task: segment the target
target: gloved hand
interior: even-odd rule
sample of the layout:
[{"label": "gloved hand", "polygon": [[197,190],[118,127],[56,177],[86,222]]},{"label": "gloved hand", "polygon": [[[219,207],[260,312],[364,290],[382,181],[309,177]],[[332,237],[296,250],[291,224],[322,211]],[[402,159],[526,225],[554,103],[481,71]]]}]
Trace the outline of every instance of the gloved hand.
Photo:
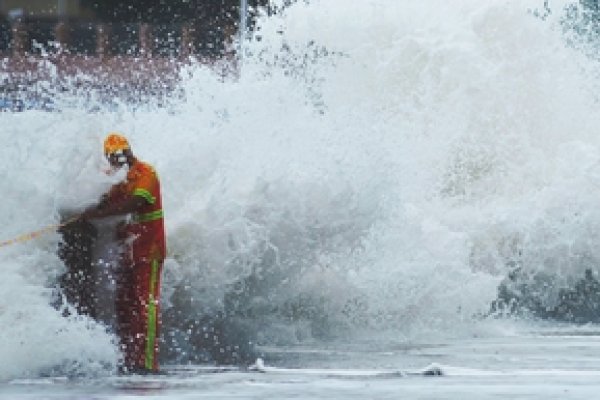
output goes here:
[{"label": "gloved hand", "polygon": [[59,210],[58,212],[60,219],[60,224],[68,224],[73,222],[77,220],[81,212],[82,211],[68,210]]}]

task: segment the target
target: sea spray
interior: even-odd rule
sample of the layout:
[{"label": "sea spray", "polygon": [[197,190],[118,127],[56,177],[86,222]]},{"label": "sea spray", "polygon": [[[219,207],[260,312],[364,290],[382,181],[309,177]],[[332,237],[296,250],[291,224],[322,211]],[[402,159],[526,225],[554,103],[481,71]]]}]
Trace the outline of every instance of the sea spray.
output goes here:
[{"label": "sea spray", "polygon": [[[533,270],[548,268],[566,281],[585,267],[597,268],[596,240],[598,187],[592,180],[599,158],[596,129],[600,120],[594,92],[593,61],[564,41],[559,8],[544,20],[534,12],[543,2],[469,1],[370,1],[352,5],[336,0],[297,3],[258,21],[255,37],[247,43],[237,74],[223,78],[208,67],[195,64],[182,69],[178,87],[158,105],[149,100],[145,107],[106,97],[100,84],[83,96],[80,91],[54,93],[54,112],[0,113],[0,176],[9,211],[0,217],[7,238],[56,222],[61,211],[79,209],[93,202],[110,184],[102,174],[101,140],[108,131],[123,131],[130,139],[134,153],[155,166],[162,180],[169,253],[163,285],[167,361],[209,360],[212,354],[189,354],[220,343],[204,341],[211,333],[228,331],[230,350],[245,352],[245,343],[282,344],[352,337],[353,331],[386,332],[409,341],[424,335],[470,335],[496,295],[497,284],[516,266]],[[5,293],[22,292],[4,300],[0,315],[7,337],[18,337],[23,346],[5,340],[0,355],[23,361],[5,371],[4,377],[40,372],[65,361],[56,354],[72,354],[74,362],[116,363],[112,334],[84,319],[65,319],[51,305],[49,292],[63,268],[55,255],[58,234],[18,246],[0,254],[5,277],[0,286]]]}]

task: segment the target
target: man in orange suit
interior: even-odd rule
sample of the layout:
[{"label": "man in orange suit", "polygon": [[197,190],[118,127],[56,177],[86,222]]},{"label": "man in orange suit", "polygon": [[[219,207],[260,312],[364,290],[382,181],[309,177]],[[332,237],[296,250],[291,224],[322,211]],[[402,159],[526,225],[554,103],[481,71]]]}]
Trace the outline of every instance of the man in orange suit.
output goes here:
[{"label": "man in orange suit", "polygon": [[120,371],[126,373],[149,373],[158,372],[158,343],[160,323],[160,287],[163,262],[166,254],[166,246],[160,185],[157,174],[151,166],[135,157],[126,138],[118,133],[110,133],[104,141],[104,153],[113,170],[128,168],[126,179],[115,185],[103,197],[99,204],[84,211],[81,215],[82,220],[97,219],[119,215],[126,216],[126,220],[118,228],[117,236],[122,246],[122,250],[116,280],[116,312],[117,330],[120,340],[124,358]]}]

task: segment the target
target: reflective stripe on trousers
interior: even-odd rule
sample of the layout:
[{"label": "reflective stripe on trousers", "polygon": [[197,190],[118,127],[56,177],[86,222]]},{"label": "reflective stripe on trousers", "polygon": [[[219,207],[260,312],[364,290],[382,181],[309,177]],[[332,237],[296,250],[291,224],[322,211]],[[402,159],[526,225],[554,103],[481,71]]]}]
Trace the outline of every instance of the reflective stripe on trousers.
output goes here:
[{"label": "reflective stripe on trousers", "polygon": [[147,309],[147,328],[145,350],[145,365],[146,369],[153,369],[156,343],[157,317],[157,301],[156,297],[159,265],[158,260],[153,259],[151,263],[151,270],[149,286],[149,293]]}]

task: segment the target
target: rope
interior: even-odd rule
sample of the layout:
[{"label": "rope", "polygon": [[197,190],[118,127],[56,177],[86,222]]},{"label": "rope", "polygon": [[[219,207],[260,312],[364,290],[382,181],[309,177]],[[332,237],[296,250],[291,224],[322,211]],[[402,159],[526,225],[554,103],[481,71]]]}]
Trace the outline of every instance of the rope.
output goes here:
[{"label": "rope", "polygon": [[61,224],[56,224],[47,226],[39,230],[21,235],[15,238],[1,242],[0,243],[0,248],[6,247],[15,244],[19,243],[23,243],[37,238],[45,234],[56,230],[63,227],[79,218],[78,216],[72,218]]}]

